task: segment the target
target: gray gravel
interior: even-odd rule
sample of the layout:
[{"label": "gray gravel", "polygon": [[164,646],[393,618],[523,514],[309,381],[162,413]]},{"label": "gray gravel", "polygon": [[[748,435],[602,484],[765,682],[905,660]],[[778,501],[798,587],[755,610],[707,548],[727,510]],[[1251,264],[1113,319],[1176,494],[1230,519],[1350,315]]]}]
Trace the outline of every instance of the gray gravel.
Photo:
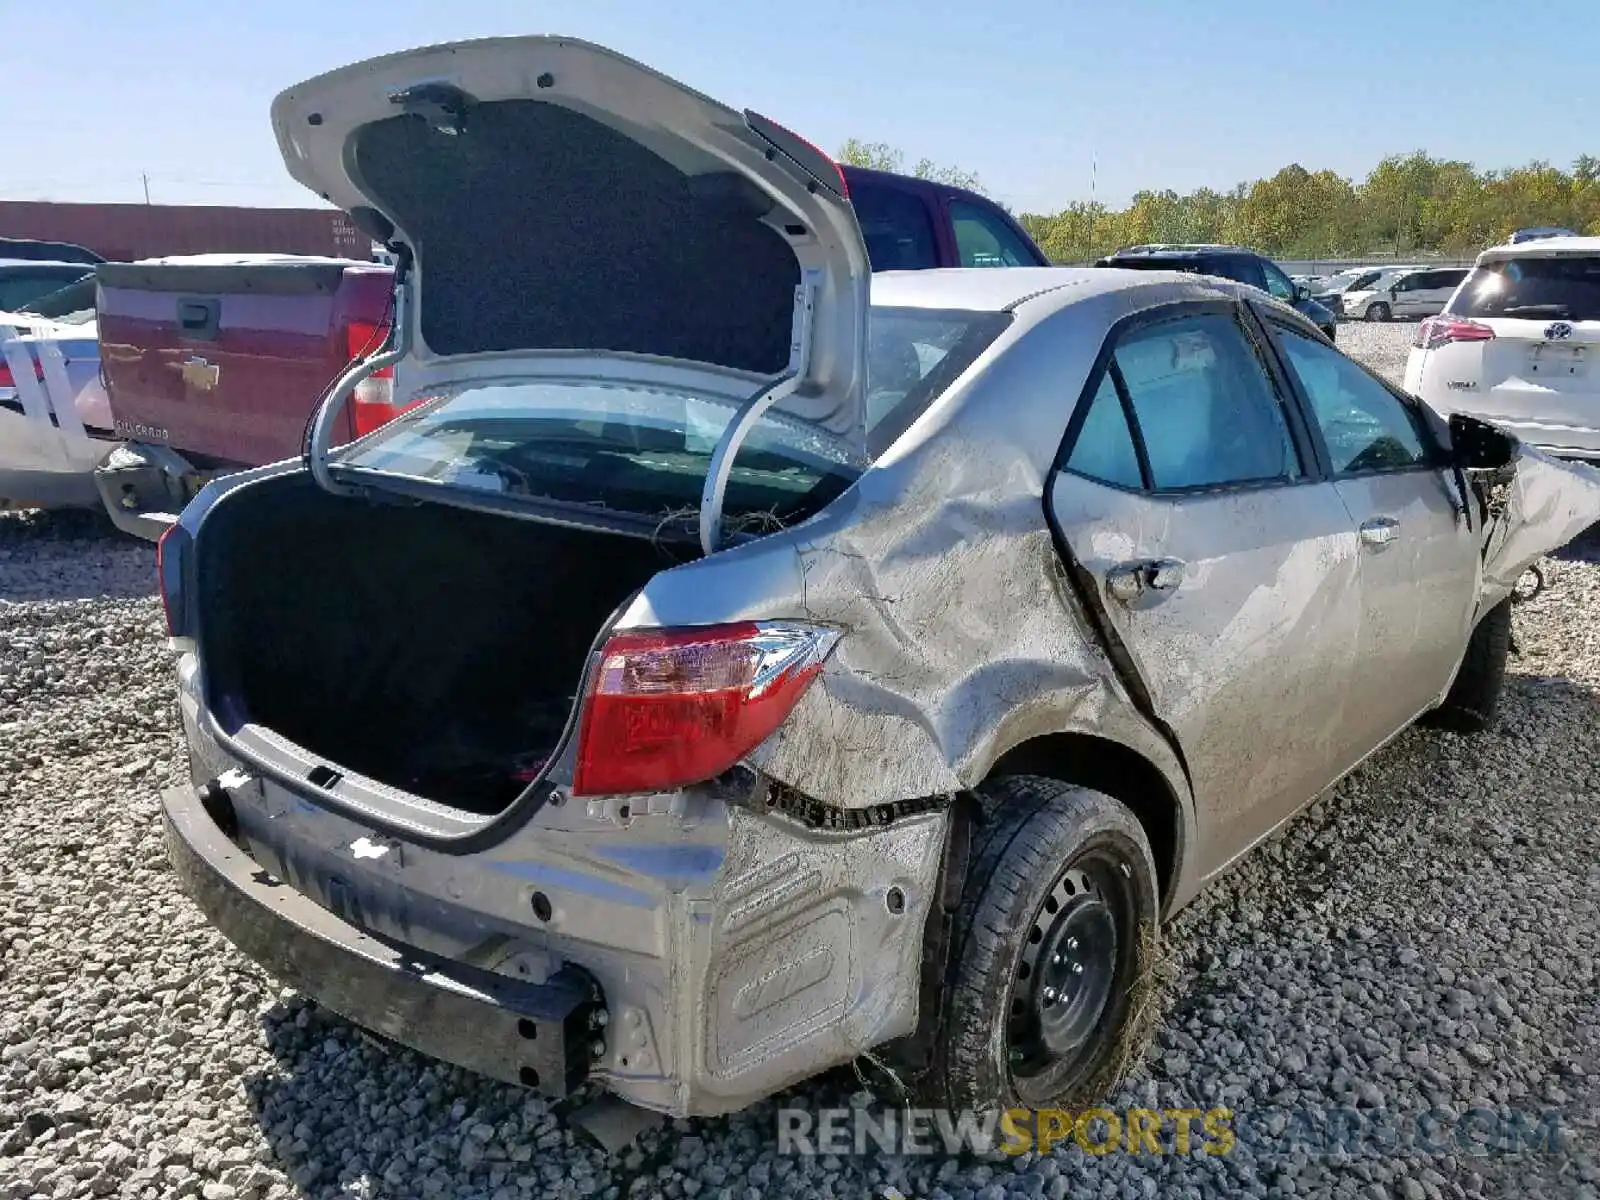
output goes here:
[{"label": "gray gravel", "polygon": [[1411,342],[1418,324],[1412,322],[1379,323],[1356,322],[1343,322],[1337,328],[1336,344],[1346,352],[1397,383],[1401,381]]},{"label": "gray gravel", "polygon": [[[779,1158],[771,1103],[730,1120],[673,1123],[621,1162],[606,1159],[537,1098],[378,1045],[278,987],[229,948],[177,891],[157,835],[155,791],[185,776],[149,549],[80,518],[0,515],[0,953],[0,1196],[390,1197],[664,1196],[748,1200],[771,1194],[938,1198],[1222,1196],[1600,1196],[1600,993],[1595,946],[1600,914],[1600,539],[1561,556],[1557,587],[1516,612],[1520,647],[1498,731],[1479,739],[1411,731],[1183,914],[1168,932],[1171,976],[1154,1045],[1109,1107],[1232,1107],[1251,1128],[1299,1108],[1559,1110],[1565,1131],[1565,1154],[1311,1157],[1244,1142],[1226,1157],[1092,1157],[1070,1143],[1047,1158],[976,1160]],[[1345,326],[1340,342],[1392,372],[1403,362],[1408,326]],[[790,1103],[838,1102],[855,1084],[838,1076],[796,1090]]]}]

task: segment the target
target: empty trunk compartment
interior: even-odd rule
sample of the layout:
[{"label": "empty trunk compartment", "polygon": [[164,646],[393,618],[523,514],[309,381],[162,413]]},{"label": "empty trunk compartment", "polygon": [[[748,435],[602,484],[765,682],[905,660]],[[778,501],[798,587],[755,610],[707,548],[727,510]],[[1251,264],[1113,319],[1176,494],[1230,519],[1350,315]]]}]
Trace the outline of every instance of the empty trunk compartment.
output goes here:
[{"label": "empty trunk compartment", "polygon": [[201,646],[208,705],[225,731],[253,722],[293,742],[332,765],[462,810],[489,815],[509,806],[556,748],[581,687],[585,658],[597,634],[619,605],[658,572],[696,555],[694,549],[435,504],[403,505],[327,494],[302,474],[250,486],[224,499],[208,517],[197,563]]}]

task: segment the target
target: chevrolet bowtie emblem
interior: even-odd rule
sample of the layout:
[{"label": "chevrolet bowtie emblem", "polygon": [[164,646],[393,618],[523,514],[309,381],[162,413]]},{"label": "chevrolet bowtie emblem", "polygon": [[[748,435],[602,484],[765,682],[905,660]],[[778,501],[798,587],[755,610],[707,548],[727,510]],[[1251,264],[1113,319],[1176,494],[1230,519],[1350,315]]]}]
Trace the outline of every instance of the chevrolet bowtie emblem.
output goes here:
[{"label": "chevrolet bowtie emblem", "polygon": [[201,391],[211,391],[217,386],[220,368],[201,357],[192,357],[181,364],[181,375],[186,385]]}]

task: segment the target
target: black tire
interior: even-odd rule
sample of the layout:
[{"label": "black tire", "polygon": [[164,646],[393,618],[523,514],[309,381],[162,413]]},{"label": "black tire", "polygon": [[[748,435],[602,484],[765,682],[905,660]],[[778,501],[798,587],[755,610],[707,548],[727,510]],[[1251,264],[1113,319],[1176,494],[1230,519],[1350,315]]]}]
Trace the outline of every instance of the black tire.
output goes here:
[{"label": "black tire", "polygon": [[922,1091],[929,1102],[958,1109],[1036,1108],[1066,1105],[1105,1094],[1121,1061],[1124,1035],[1149,950],[1157,933],[1159,895],[1153,856],[1143,829],[1129,809],[1107,795],[1044,778],[1021,776],[993,781],[980,789],[986,817],[976,835],[951,952],[944,1023]]},{"label": "black tire", "polygon": [[1428,725],[1463,733],[1481,733],[1492,726],[1503,690],[1512,632],[1512,601],[1508,598],[1487,613],[1472,634],[1459,672],[1445,700],[1425,717]]},{"label": "black tire", "polygon": [[1365,319],[1370,322],[1388,322],[1392,314],[1389,304],[1378,302],[1370,305],[1366,310]]}]

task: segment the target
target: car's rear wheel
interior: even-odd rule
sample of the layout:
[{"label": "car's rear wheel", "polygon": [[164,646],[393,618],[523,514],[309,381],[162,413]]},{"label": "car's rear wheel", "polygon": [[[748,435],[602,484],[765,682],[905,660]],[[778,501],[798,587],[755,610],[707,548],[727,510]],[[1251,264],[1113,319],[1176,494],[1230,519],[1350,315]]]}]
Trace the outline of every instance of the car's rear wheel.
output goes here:
[{"label": "car's rear wheel", "polygon": [[1158,883],[1149,843],[1139,822],[1127,808],[1107,795],[1043,778],[1021,776],[994,781],[981,790],[990,816],[979,832],[962,899],[944,1008],[947,1017],[924,1088],[929,1101],[955,1108],[1051,1107],[1099,1096],[1109,1087],[1131,1041],[1130,1018],[1157,931]]},{"label": "car's rear wheel", "polygon": [[1392,314],[1388,303],[1378,302],[1369,306],[1365,314],[1367,321],[1378,322],[1386,322],[1390,320]]},{"label": "car's rear wheel", "polygon": [[1463,733],[1481,733],[1493,725],[1503,691],[1512,633],[1512,600],[1508,597],[1483,617],[1471,637],[1459,672],[1445,700],[1425,717],[1426,724]]}]

